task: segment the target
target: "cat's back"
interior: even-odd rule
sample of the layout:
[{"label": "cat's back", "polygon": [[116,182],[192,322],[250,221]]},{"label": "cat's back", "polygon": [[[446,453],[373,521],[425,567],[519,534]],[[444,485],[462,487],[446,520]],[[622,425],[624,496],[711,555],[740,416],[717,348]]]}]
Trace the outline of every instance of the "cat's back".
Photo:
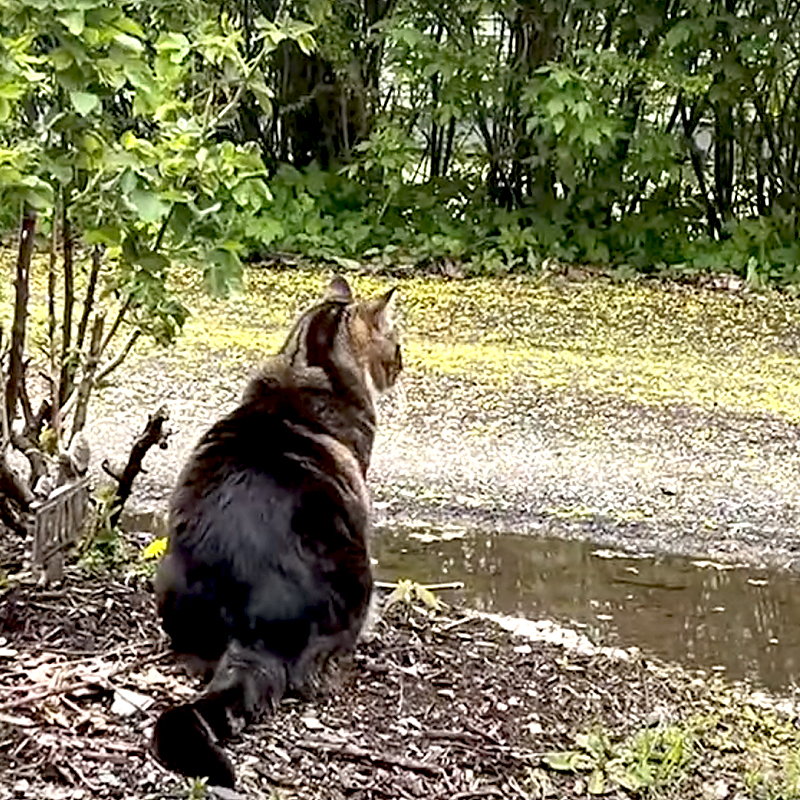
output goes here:
[{"label": "cat's back", "polygon": [[359,453],[369,448],[374,434],[374,413],[369,407],[359,407],[336,392],[321,370],[304,366],[294,367],[279,355],[268,362],[250,382],[238,407],[215,423],[201,439],[186,465],[178,482],[173,503],[189,489],[194,498],[207,495],[214,486],[242,479],[243,473],[272,477],[277,485],[308,485],[310,476],[323,477],[326,472],[343,476],[352,482],[364,482]]}]

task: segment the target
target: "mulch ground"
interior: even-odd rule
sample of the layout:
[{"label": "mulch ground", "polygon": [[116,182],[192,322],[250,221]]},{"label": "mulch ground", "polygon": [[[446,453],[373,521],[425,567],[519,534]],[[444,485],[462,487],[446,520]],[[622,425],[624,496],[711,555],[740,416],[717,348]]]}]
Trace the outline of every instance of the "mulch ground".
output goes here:
[{"label": "mulch ground", "polygon": [[[547,754],[575,748],[575,735],[599,726],[619,736],[676,718],[694,690],[691,682],[654,667],[637,656],[622,657],[603,650],[583,651],[513,635],[491,620],[449,608],[435,611],[424,605],[401,602],[383,610],[353,655],[334,668],[317,699],[284,701],[275,716],[248,730],[227,748],[239,775],[236,791],[209,789],[209,796],[235,798],[400,798],[559,797],[586,796],[586,776],[575,770],[560,771],[547,768]],[[21,572],[0,598],[0,798],[193,798],[191,783],[161,769],[148,752],[149,733],[157,715],[171,704],[193,697],[200,687],[171,656],[159,627],[147,578],[92,577],[73,565],[60,588],[41,588]],[[612,785],[607,797],[630,796]]]}]

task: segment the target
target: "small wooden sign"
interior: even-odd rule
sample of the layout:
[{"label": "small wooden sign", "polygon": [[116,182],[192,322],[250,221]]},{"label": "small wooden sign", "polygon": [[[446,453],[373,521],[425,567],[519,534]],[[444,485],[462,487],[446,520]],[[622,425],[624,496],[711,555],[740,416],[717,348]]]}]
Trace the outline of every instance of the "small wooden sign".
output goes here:
[{"label": "small wooden sign", "polygon": [[34,514],[33,562],[44,570],[44,578],[47,583],[61,580],[63,576],[64,558],[64,550],[77,539],[85,520],[89,503],[89,480],[88,476],[73,483],[66,484],[55,489],[46,500],[33,502],[31,508]]}]

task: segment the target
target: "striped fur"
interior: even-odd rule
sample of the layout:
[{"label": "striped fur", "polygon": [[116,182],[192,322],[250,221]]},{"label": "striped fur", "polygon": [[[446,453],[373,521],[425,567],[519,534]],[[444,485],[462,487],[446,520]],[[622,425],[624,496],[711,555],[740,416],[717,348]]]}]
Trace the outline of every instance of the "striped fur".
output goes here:
[{"label": "striped fur", "polygon": [[304,313],[295,324],[281,350],[249,384],[239,407],[216,423],[201,440],[181,474],[170,504],[170,548],[158,572],[156,587],[162,621],[175,650],[212,665],[214,675],[206,691],[196,702],[168,710],[158,719],[153,740],[154,754],[169,768],[190,776],[207,776],[213,782],[233,786],[233,769],[218,742],[275,705],[289,687],[303,689],[330,655],[353,646],[363,623],[373,585],[368,552],[369,500],[365,481],[375,430],[375,394],[394,385],[402,367],[400,349],[388,312],[391,293],[369,300],[355,300],[343,278],[335,278],[322,301]]}]

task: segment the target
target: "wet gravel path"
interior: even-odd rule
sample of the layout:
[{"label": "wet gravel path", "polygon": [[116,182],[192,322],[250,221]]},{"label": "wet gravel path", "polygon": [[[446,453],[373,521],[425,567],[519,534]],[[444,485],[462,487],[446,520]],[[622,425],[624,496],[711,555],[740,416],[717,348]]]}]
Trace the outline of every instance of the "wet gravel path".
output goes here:
[{"label": "wet gravel path", "polygon": [[[777,416],[684,404],[649,404],[575,388],[551,389],[519,373],[501,386],[479,374],[459,376],[417,367],[411,362],[400,391],[382,401],[382,418],[371,474],[378,525],[453,526],[584,539],[637,552],[669,552],[800,568],[800,431],[795,423]],[[190,357],[185,347],[135,358],[96,401],[91,429],[96,446],[96,464],[104,457],[121,463],[149,411],[166,402],[173,432],[168,449],[150,452],[131,501],[139,511],[163,511],[172,484],[191,447],[211,422],[234,406],[251,370],[251,360],[222,350],[192,348]]]}]

